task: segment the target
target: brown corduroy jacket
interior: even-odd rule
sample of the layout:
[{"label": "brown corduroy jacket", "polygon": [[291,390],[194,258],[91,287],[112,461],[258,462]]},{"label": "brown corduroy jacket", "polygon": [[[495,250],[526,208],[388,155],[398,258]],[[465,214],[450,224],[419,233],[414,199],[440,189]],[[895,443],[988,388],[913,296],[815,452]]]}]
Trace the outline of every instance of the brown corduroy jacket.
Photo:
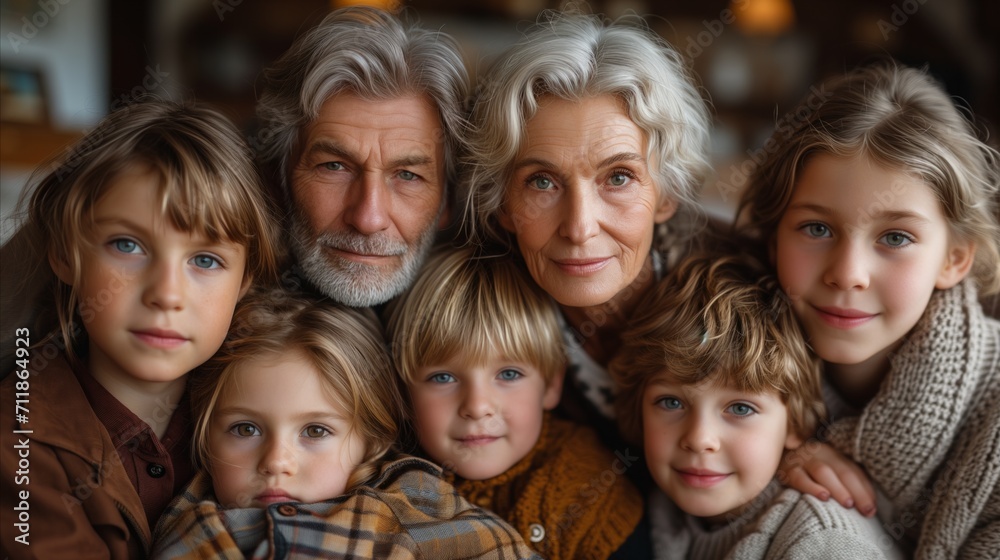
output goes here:
[{"label": "brown corduroy jacket", "polygon": [[[29,558],[120,559],[146,557],[151,535],[142,504],[103,425],[92,409],[74,373],[62,356],[47,360],[42,356],[33,356],[31,373],[26,381],[14,373],[7,374],[0,385],[0,410],[4,411],[0,425],[0,499],[0,523],[3,527],[3,555],[13,559]],[[27,423],[18,423],[16,415],[18,397],[26,409]]]}]

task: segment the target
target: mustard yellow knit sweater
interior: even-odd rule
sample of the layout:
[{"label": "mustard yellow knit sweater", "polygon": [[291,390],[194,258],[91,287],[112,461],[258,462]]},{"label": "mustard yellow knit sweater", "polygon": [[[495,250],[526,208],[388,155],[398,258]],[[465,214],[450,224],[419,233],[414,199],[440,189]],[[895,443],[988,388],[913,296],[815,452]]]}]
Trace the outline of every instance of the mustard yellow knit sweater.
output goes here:
[{"label": "mustard yellow knit sweater", "polygon": [[518,530],[526,542],[543,557],[550,560],[605,559],[622,545],[640,522],[644,509],[643,498],[625,474],[628,468],[641,468],[630,464],[627,454],[622,458],[605,448],[590,428],[552,417],[547,413],[539,440],[529,454],[503,474],[487,480],[471,481],[451,475],[451,480],[460,494],[474,504],[492,510]]}]

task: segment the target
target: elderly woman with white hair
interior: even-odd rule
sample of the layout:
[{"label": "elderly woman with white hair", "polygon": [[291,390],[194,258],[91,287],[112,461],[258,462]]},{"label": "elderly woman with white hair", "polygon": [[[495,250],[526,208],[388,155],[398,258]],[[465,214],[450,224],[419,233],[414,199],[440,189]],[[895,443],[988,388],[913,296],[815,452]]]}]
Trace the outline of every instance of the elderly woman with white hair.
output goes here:
[{"label": "elderly woman with white hair", "polygon": [[699,221],[698,193],[706,171],[710,116],[678,53],[635,17],[608,23],[597,16],[550,14],[528,31],[524,39],[501,55],[484,75],[473,111],[472,155],[469,176],[471,194],[466,205],[466,222],[477,240],[517,249],[532,277],[557,302],[563,318],[570,360],[570,382],[597,411],[611,420],[615,388],[605,368],[620,344],[619,335],[636,305],[684,251]]},{"label": "elderly woman with white hair", "polygon": [[[708,110],[678,52],[650,30],[639,17],[609,22],[598,16],[548,13],[484,73],[472,112],[471,157],[467,171],[470,193],[465,206],[465,222],[473,239],[485,245],[495,244],[521,258],[535,282],[551,296],[561,313],[569,360],[567,394],[576,397],[568,412],[604,431],[606,441],[618,441],[614,428],[616,387],[606,368],[621,345],[621,334],[642,299],[692,246],[726,243],[698,229],[704,220],[697,197],[707,170]],[[789,461],[786,481],[797,490],[825,499],[831,496],[844,505],[874,506],[874,491],[860,467],[828,446],[817,442],[804,462]]]}]

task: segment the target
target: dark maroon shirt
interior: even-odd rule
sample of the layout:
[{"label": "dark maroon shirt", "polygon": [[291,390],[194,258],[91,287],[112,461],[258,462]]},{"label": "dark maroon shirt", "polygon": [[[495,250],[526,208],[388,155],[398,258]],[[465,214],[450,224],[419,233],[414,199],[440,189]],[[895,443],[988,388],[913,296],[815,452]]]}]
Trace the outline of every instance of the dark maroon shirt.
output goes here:
[{"label": "dark maroon shirt", "polygon": [[191,460],[192,425],[190,419],[190,408],[186,391],[175,409],[163,406],[157,412],[171,417],[162,439],[158,438],[146,422],[139,418],[92,377],[85,367],[75,368],[78,379],[91,406],[109,434],[132,484],[142,502],[150,529],[154,528],[160,516],[175,495],[182,491],[194,475],[194,470]]}]

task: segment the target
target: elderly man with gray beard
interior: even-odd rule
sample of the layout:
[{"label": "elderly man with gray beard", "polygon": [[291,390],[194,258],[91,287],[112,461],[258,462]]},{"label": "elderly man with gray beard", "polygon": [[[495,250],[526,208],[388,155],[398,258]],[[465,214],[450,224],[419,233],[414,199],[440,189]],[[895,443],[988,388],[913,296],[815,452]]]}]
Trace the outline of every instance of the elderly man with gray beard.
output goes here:
[{"label": "elderly man with gray beard", "polygon": [[446,34],[405,26],[396,16],[373,8],[345,8],[332,13],[304,35],[265,73],[266,85],[257,107],[264,126],[260,139],[262,164],[273,173],[288,212],[286,234],[300,273],[316,290],[347,306],[366,307],[383,304],[409,287],[441,228],[448,222],[448,186],[456,183],[458,154],[466,121],[463,106],[469,90],[467,73],[455,42]]}]

